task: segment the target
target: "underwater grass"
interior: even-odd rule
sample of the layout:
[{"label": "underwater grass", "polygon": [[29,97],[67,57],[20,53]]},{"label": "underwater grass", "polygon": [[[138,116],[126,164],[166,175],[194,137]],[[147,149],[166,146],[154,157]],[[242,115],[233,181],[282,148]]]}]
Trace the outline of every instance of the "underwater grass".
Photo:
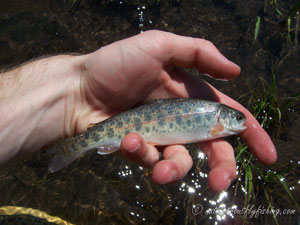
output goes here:
[{"label": "underwater grass", "polygon": [[291,20],[292,20],[294,17],[296,21],[295,30],[295,46],[297,46],[298,39],[299,25],[300,9],[300,0],[298,0],[293,7],[289,15],[288,19]]},{"label": "underwater grass", "polygon": [[277,0],[272,0],[271,3],[274,7],[276,11],[278,14],[279,15],[280,15],[282,19],[284,19],[284,15],[283,14],[279,9],[277,2]]},{"label": "underwater grass", "polygon": [[[250,90],[249,95],[249,100],[248,107],[251,111],[256,119],[260,122],[261,126],[273,134],[276,132],[278,138],[281,125],[282,114],[282,110],[287,108],[287,103],[280,103],[277,91],[276,76],[274,66],[272,69],[272,79],[270,83],[269,83],[261,77],[258,78],[261,80],[261,87],[262,91],[258,91],[254,88],[250,86],[250,81],[248,84]],[[294,98],[289,101],[289,107],[297,100]]]},{"label": "underwater grass", "polygon": [[[298,13],[300,10],[300,0],[297,0],[289,12],[285,17],[278,8],[278,6],[276,2],[274,5],[275,7],[277,12],[282,18],[281,25],[282,23],[283,27],[287,27],[287,32],[286,36],[287,40],[290,44],[294,44],[296,47],[297,45],[298,40],[299,22],[299,13]],[[293,43],[292,39],[291,34],[294,29],[295,33],[294,43]],[[295,19],[295,27],[293,30],[292,26],[292,23]]]},{"label": "underwater grass", "polygon": [[[298,43],[299,21],[300,4],[300,0],[297,0],[289,12],[285,16],[284,14],[279,8],[278,1],[276,0],[271,0],[270,2],[278,15],[280,16],[281,20],[279,23],[283,31],[284,31],[283,38],[287,40],[287,42],[297,47]],[[254,33],[254,43],[256,42],[260,27],[261,17],[257,16]],[[292,40],[292,35],[291,35],[294,30],[294,40]]]},{"label": "underwater grass", "polygon": [[[260,189],[264,189],[264,201],[271,210],[275,207],[273,197],[280,198],[284,198],[282,193],[276,189],[281,186],[284,191],[292,201],[299,214],[300,210],[298,203],[295,199],[290,190],[290,184],[286,180],[287,175],[295,169],[295,166],[291,164],[284,165],[278,169],[267,169],[256,160],[252,153],[248,150],[248,146],[237,139],[237,146],[235,149],[236,159],[238,167],[238,176],[235,188],[235,196],[237,193],[238,187],[241,187],[244,192],[244,207],[246,207],[253,203],[257,202],[256,198]],[[278,138],[280,131],[282,118],[287,116],[287,111],[293,104],[299,100],[300,96],[300,91],[295,94],[295,96],[287,98],[280,98],[277,91],[277,87],[275,71],[273,66],[272,73],[272,79],[270,83],[268,83],[262,78],[260,78],[261,81],[262,91],[257,91],[257,89],[250,87],[249,95],[245,95],[241,98],[249,97],[249,105],[248,107],[253,114],[263,127],[270,133],[276,134]],[[275,214],[272,210],[273,218],[276,224],[279,224]],[[243,221],[247,224],[247,219],[244,215]]]},{"label": "underwater grass", "polygon": [[258,36],[259,31],[260,27],[260,23],[261,19],[260,16],[257,16],[257,21],[255,25],[254,39],[254,43],[255,43]]},{"label": "underwater grass", "polygon": [[77,6],[79,8],[86,4],[87,2],[87,0],[72,0],[72,4],[73,6]]}]

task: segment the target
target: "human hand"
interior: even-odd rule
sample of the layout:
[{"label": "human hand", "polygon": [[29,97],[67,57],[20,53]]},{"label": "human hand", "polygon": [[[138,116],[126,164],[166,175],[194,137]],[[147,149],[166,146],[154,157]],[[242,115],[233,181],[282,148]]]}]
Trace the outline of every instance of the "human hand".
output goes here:
[{"label": "human hand", "polygon": [[[62,55],[41,59],[28,63],[10,71],[1,74],[0,79],[0,143],[1,147],[0,156],[0,165],[4,165],[13,159],[22,158],[40,149],[47,144],[55,140],[80,133],[86,130],[89,124],[99,122],[113,115],[153,98],[193,97],[213,100],[221,102],[241,111],[247,116],[246,124],[249,128],[240,135],[260,161],[266,164],[270,164],[276,161],[276,153],[275,148],[269,137],[249,112],[239,104],[217,90],[201,79],[191,76],[182,71],[177,67],[193,67],[216,78],[231,79],[237,76],[240,71],[239,67],[227,60],[218,51],[210,42],[200,39],[179,36],[169,33],[157,31],[150,31],[134,37],[114,43],[90,54],[80,56]],[[142,138],[136,134],[128,134],[122,141],[121,148],[126,157],[144,166],[153,167],[153,180],[158,183],[166,183],[178,180],[184,176],[192,166],[192,160],[187,151],[182,145],[168,146],[162,150],[165,160],[158,162],[158,152],[156,148],[143,142]],[[236,171],[233,150],[231,146],[222,139],[198,143],[206,153],[211,167],[208,179],[210,188],[215,191],[225,190],[235,177]]]},{"label": "human hand", "polygon": [[[90,54],[82,56],[82,68],[83,72],[80,77],[80,93],[74,101],[73,122],[74,133],[79,133],[85,130],[89,124],[99,122],[113,115],[129,109],[150,99],[171,98],[186,98],[190,97],[208,99],[220,102],[242,111],[247,117],[246,126],[248,127],[240,136],[248,145],[251,150],[262,163],[271,164],[275,162],[277,157],[275,148],[270,138],[250,112],[234,100],[223,94],[201,79],[191,76],[182,71],[178,67],[190,68],[195,66],[201,73],[206,73],[218,79],[234,79],[240,72],[240,68],[228,60],[207,40],[179,36],[169,33],[158,31],[149,31],[142,34],[108,45]],[[141,136],[137,134],[129,134],[122,139],[121,149],[125,156],[132,161],[144,166],[153,168],[152,178],[155,182],[163,184],[179,180],[192,168],[192,160],[184,145],[176,145],[168,146],[162,149],[164,160],[160,161],[157,148],[144,142]],[[220,191],[227,188],[236,175],[236,167],[232,145],[222,139],[217,139],[198,144],[207,154],[211,169],[208,178],[210,188],[214,191]]]}]

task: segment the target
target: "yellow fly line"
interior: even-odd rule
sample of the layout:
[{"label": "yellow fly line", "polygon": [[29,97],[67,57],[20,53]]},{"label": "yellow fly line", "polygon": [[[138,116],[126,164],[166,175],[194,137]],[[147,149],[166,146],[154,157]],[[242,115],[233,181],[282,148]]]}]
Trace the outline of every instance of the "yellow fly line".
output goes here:
[{"label": "yellow fly line", "polygon": [[19,214],[26,215],[30,215],[39,218],[43,219],[51,223],[54,223],[58,225],[74,225],[58,217],[48,215],[48,214],[42,211],[30,208],[21,207],[15,206],[2,206],[4,207],[0,207],[0,216],[11,215],[21,215]]}]

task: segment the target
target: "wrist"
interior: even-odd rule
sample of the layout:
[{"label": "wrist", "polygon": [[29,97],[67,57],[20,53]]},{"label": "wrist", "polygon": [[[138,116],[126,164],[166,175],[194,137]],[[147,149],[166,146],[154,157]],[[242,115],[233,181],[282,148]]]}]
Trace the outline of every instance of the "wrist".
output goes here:
[{"label": "wrist", "polygon": [[61,55],[53,57],[41,59],[22,66],[12,71],[1,74],[0,81],[0,147],[0,165],[17,155],[21,155],[35,151],[39,149],[44,145],[56,139],[72,134],[75,124],[71,121],[75,120],[74,115],[75,101],[80,91],[80,83],[82,56]]}]

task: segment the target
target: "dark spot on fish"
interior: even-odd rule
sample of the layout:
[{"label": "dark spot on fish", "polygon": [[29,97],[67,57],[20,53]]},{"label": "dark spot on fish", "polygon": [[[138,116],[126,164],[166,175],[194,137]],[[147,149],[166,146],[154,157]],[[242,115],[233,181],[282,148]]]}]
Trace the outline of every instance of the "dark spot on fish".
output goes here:
[{"label": "dark spot on fish", "polygon": [[125,129],[125,135],[129,134],[130,132],[131,131],[127,129],[126,131]]},{"label": "dark spot on fish", "polygon": [[104,130],[103,126],[101,125],[97,127],[97,129],[99,132],[103,132]]},{"label": "dark spot on fish", "polygon": [[174,111],[174,107],[172,106],[168,106],[167,109],[168,114],[172,114]]},{"label": "dark spot on fish", "polygon": [[122,138],[121,135],[118,135],[118,139],[121,139]]},{"label": "dark spot on fish", "polygon": [[80,139],[79,142],[80,146],[85,147],[89,146],[88,145],[88,144],[84,139]]},{"label": "dark spot on fish", "polygon": [[115,124],[115,119],[112,119],[112,121],[111,119],[109,123],[111,127],[112,126]]},{"label": "dark spot on fish", "polygon": [[139,123],[135,124],[135,127],[136,131],[140,131],[142,127],[141,124],[142,123]]},{"label": "dark spot on fish", "polygon": [[205,116],[207,121],[209,121],[211,119],[211,115],[210,114],[206,114]]},{"label": "dark spot on fish", "polygon": [[150,132],[150,128],[148,127],[146,127],[146,132],[149,133]]},{"label": "dark spot on fish", "polygon": [[201,123],[202,122],[202,118],[201,115],[197,115],[195,116],[195,120],[197,123]]},{"label": "dark spot on fish", "polygon": [[71,149],[68,149],[72,152],[74,152],[76,148],[75,147],[74,143],[71,144]]},{"label": "dark spot on fish", "polygon": [[151,121],[152,117],[150,113],[146,113],[148,114],[145,114],[145,120],[147,121]]},{"label": "dark spot on fish", "polygon": [[158,121],[159,126],[161,126],[161,127],[165,125],[165,121],[164,118],[160,118]]},{"label": "dark spot on fish", "polygon": [[175,119],[177,124],[180,125],[181,125],[182,121],[182,118],[180,116],[176,116]]},{"label": "dark spot on fish", "polygon": [[136,124],[141,123],[141,122],[140,118],[136,117],[135,119],[134,117],[134,123]]},{"label": "dark spot on fish", "polygon": [[95,142],[99,141],[100,137],[99,136],[96,132],[93,132],[92,137],[92,138]]},{"label": "dark spot on fish", "polygon": [[118,128],[122,128],[123,126],[123,122],[122,121],[118,121],[117,126]]},{"label": "dark spot on fish", "polygon": [[158,130],[156,126],[153,126],[152,129],[153,132],[158,132]]},{"label": "dark spot on fish", "polygon": [[140,131],[142,126],[142,124],[140,118],[135,118],[134,121],[136,131]]},{"label": "dark spot on fish", "polygon": [[87,139],[89,138],[89,132],[85,132],[84,134],[84,138]]},{"label": "dark spot on fish", "polygon": [[114,132],[113,128],[109,128],[107,132],[108,139],[109,138],[113,138],[114,136]]},{"label": "dark spot on fish", "polygon": [[125,123],[129,123],[130,121],[131,120],[129,115],[127,114],[125,114],[123,118],[123,121],[124,119]]},{"label": "dark spot on fish", "polygon": [[164,117],[164,113],[160,111],[157,112],[157,117],[160,118]]},{"label": "dark spot on fish", "polygon": [[184,107],[183,110],[184,113],[189,113],[190,111],[190,107]]},{"label": "dark spot on fish", "polygon": [[169,128],[172,129],[173,127],[173,123],[169,123]]},{"label": "dark spot on fish", "polygon": [[189,120],[186,121],[188,127],[192,126],[191,125],[191,121]]}]

